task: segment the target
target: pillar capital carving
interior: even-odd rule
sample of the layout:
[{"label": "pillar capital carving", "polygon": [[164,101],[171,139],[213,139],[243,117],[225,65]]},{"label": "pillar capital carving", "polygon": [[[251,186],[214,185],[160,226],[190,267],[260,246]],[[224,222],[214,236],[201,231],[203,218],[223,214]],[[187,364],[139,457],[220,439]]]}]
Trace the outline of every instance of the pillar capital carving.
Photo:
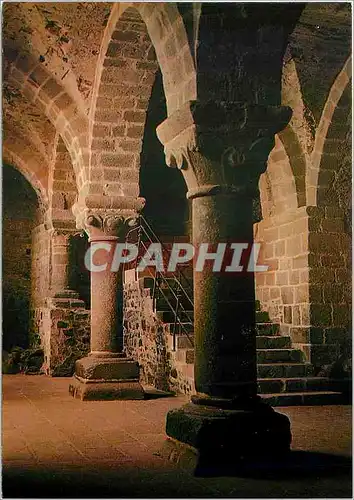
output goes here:
[{"label": "pillar capital carving", "polygon": [[48,230],[51,237],[55,238],[59,237],[59,238],[68,240],[72,237],[82,234],[82,231],[81,231],[77,229],[68,229],[57,227],[52,227]]},{"label": "pillar capital carving", "polygon": [[182,108],[165,120],[157,129],[157,135],[164,146],[166,162],[169,166],[181,169],[188,187],[187,198],[224,193],[233,193],[252,196],[257,192],[259,176],[265,171],[269,154],[274,146],[274,136],[287,125],[291,117],[291,108],[283,106],[269,106],[235,102],[208,102],[190,101]]},{"label": "pillar capital carving", "polygon": [[138,214],[136,213],[114,210],[104,210],[102,209],[90,210],[85,209],[81,214],[77,221],[77,225],[86,231],[90,237],[90,241],[107,240],[124,240],[128,231],[137,223]]}]

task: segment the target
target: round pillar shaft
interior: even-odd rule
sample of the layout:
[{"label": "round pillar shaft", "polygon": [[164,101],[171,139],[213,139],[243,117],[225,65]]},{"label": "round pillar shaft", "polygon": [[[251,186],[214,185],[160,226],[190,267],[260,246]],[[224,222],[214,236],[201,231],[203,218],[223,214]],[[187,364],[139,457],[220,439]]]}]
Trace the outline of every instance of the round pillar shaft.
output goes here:
[{"label": "round pillar shaft", "polygon": [[51,284],[51,288],[54,293],[69,291],[70,267],[70,235],[64,234],[58,234],[53,236],[52,243],[52,265]]},{"label": "round pillar shaft", "polygon": [[[256,394],[256,354],[254,274],[249,272],[214,272],[212,268],[214,261],[209,261],[200,272],[194,265],[194,324],[195,346],[195,383],[197,394],[223,398],[232,398],[244,395],[252,396]],[[219,195],[193,198],[193,241],[197,253],[202,243],[207,244],[215,251],[218,243],[253,243],[252,211],[252,200],[241,196]]]},{"label": "round pillar shaft", "polygon": [[123,297],[122,274],[121,266],[112,268],[112,262],[117,248],[117,244],[125,240],[131,215],[112,211],[99,211],[84,217],[84,224],[90,236],[90,258],[86,265],[90,264],[91,274],[91,350],[90,355],[76,362],[74,380],[68,390],[73,397],[83,400],[124,399],[144,399],[144,392],[139,382],[139,366],[137,362],[127,357],[123,350]]},{"label": "round pillar shaft", "polygon": [[121,268],[116,272],[111,272],[111,263],[116,245],[116,240],[103,239],[91,241],[91,250],[99,243],[107,243],[111,246],[111,250],[108,254],[107,250],[101,249],[96,250],[93,255],[93,261],[95,266],[103,265],[107,264],[106,269],[101,271],[91,271],[91,353],[97,356],[109,356],[113,353],[121,353],[123,350],[123,310],[122,306],[123,302],[122,277]]}]

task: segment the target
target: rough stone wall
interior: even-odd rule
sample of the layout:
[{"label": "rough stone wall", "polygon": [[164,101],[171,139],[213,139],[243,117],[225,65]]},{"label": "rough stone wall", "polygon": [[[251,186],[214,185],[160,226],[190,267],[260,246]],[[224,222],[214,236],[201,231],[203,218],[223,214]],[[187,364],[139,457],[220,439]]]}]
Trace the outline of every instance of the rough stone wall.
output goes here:
[{"label": "rough stone wall", "polygon": [[168,390],[168,383],[169,369],[167,355],[167,349],[165,337],[165,326],[156,317],[153,313],[152,302],[150,295],[150,290],[142,288],[139,281],[132,281],[124,285],[124,343],[127,354],[137,360],[140,366],[140,374],[142,382],[162,390]]},{"label": "rough stone wall", "polygon": [[312,362],[317,366],[323,366],[337,360],[341,354],[345,354],[350,357],[351,331],[351,236],[344,231],[344,213],[341,209],[329,206],[323,208],[311,207],[311,223],[309,229],[309,256],[310,260],[309,285],[311,336],[311,346],[308,347]]},{"label": "rough stone wall", "polygon": [[317,368],[335,361],[348,344],[350,337],[351,299],[351,270],[350,266],[351,246],[351,235],[344,233],[344,212],[337,208],[302,207],[297,210],[268,218],[255,225],[255,239],[262,243],[260,261],[269,266],[269,271],[256,274],[256,295],[263,308],[269,312],[271,319],[281,325],[281,333],[291,336],[294,346],[302,349],[306,356]]},{"label": "rough stone wall", "polygon": [[4,337],[3,347],[6,350],[16,345],[24,347],[28,344],[28,339],[29,307],[31,284],[30,278],[31,260],[31,231],[32,221],[24,219],[20,220],[9,219],[5,216],[3,219],[3,305],[4,321],[3,325]]},{"label": "rough stone wall", "polygon": [[151,385],[160,390],[171,391],[178,393],[191,393],[191,384],[184,372],[175,362],[169,347],[170,328],[169,324],[165,324],[157,318],[154,312],[150,290],[143,287],[143,280],[139,281],[126,281],[124,285],[124,342],[126,353],[140,364],[140,377],[143,384]]},{"label": "rough stone wall", "polygon": [[73,299],[57,299],[49,298],[52,272],[50,263],[51,257],[51,235],[45,228],[42,223],[32,231],[32,271],[31,284],[32,288],[31,317],[31,333],[32,343],[40,344],[44,351],[44,363],[42,368],[46,374],[54,376],[69,376],[73,374],[75,361],[88,353],[90,338],[90,311],[84,308],[84,301]]},{"label": "rough stone wall", "polygon": [[31,282],[31,309],[34,310],[44,305],[48,292],[50,284],[50,275],[49,271],[50,261],[50,236],[47,230],[45,228],[43,223],[33,229],[32,234],[32,247]]},{"label": "rough stone wall", "polygon": [[82,302],[73,300],[61,299],[51,299],[47,307],[37,311],[39,323],[39,327],[42,337],[42,343],[45,355],[43,369],[46,374],[53,376],[72,376],[74,371],[74,366],[76,360],[85,356],[90,351],[90,312],[82,307]]},{"label": "rough stone wall", "polygon": [[29,310],[31,286],[31,255],[34,251],[31,247],[31,232],[37,216],[38,200],[35,192],[25,178],[16,170],[4,164],[3,169],[3,236],[3,283],[3,349],[8,350],[15,346],[27,347],[29,342],[28,330],[29,326]]},{"label": "rough stone wall", "polygon": [[40,224],[33,229],[32,234],[32,250],[31,273],[31,293],[30,316],[30,336],[32,345],[41,345],[45,349],[45,340],[42,325],[43,312],[46,305],[46,299],[49,293],[50,279],[50,237],[48,232],[45,228],[44,224]]},{"label": "rough stone wall", "polygon": [[56,150],[55,162],[53,168],[51,183],[49,191],[49,194],[51,198],[51,207],[55,211],[53,215],[59,216],[63,219],[62,226],[64,221],[73,219],[71,208],[75,201],[78,195],[75,176],[70,155],[62,139],[59,138]]}]

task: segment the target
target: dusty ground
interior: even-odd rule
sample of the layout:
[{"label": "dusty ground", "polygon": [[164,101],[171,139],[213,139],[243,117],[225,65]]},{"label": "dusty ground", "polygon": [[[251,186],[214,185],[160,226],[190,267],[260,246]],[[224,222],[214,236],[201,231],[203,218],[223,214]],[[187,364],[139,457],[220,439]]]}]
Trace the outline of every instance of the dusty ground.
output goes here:
[{"label": "dusty ground", "polygon": [[298,497],[351,497],[351,407],[343,406],[278,408],[292,420],[293,442],[292,458],[288,465],[281,464],[251,472],[229,471],[220,477],[196,477],[193,459],[183,458],[178,464],[168,459],[166,439],[164,432],[165,415],[168,410],[179,406],[186,401],[186,397],[153,399],[148,401],[82,402],[72,399],[68,393],[69,379],[52,379],[41,376],[4,375],[3,383],[3,497],[107,498],[132,497],[232,497],[243,498],[266,497],[271,498]]}]

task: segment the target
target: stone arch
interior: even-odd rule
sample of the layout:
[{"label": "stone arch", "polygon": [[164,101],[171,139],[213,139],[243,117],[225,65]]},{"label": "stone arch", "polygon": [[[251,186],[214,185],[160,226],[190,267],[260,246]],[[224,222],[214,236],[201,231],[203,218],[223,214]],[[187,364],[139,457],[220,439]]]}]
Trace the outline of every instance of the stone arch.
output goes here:
[{"label": "stone arch", "polygon": [[267,170],[261,176],[259,182],[260,201],[261,207],[261,213],[262,219],[270,218],[272,214],[273,203],[273,199],[270,181]]},{"label": "stone arch", "polygon": [[290,45],[288,45],[284,58],[284,64],[282,78],[282,104],[290,106],[292,110],[292,115],[291,120],[287,127],[278,134],[283,144],[290,162],[292,171],[294,176],[299,207],[306,205],[306,179],[307,165],[309,161],[309,152],[313,147],[313,133],[310,125],[308,121],[308,110],[304,103],[301,85],[295,60],[292,58]]},{"label": "stone arch", "polygon": [[92,125],[91,134],[90,195],[97,196],[110,206],[127,207],[135,204],[139,193],[139,174],[140,156],[147,108],[158,65],[161,69],[168,113],[172,113],[186,100],[196,98],[196,80],[194,66],[183,21],[175,4],[137,4],[132,7],[127,4],[114,4],[102,43],[95,79],[92,106],[90,114]]},{"label": "stone arch", "polygon": [[[351,94],[351,90],[348,85],[344,90],[333,114],[331,122],[327,131],[326,139],[324,145],[319,168],[317,190],[317,206],[334,206],[346,209],[349,213],[351,208],[343,205],[343,201],[347,199],[348,205],[351,198]],[[345,190],[345,195],[341,196],[342,190]]]},{"label": "stone arch", "polygon": [[307,164],[304,152],[296,132],[290,124],[279,134],[279,135],[288,159],[292,171],[295,187],[298,207],[305,206],[306,204],[306,178]]},{"label": "stone arch", "polygon": [[265,173],[261,176],[259,185],[261,201],[262,213],[263,219],[279,214],[285,211],[297,209],[298,205],[298,200],[295,177],[291,168],[289,158],[282,142],[277,134],[275,137],[275,146],[269,155],[267,169]]},{"label": "stone arch", "polygon": [[31,56],[20,54],[12,50],[4,50],[4,56],[8,65],[6,77],[6,83],[22,94],[29,102],[34,103],[49,120],[62,137],[69,152],[77,175],[78,185],[83,186],[87,180],[88,150],[88,119],[84,112],[66,91],[62,85],[50,74],[40,61]]},{"label": "stone arch", "polygon": [[335,111],[342,96],[351,78],[351,65],[352,61],[350,56],[335,80],[330,91],[325,105],[323,109],[319,125],[316,131],[314,148],[311,157],[311,162],[307,178],[307,195],[308,205],[317,207],[318,201],[319,175],[321,162],[328,131],[332,121]]}]

